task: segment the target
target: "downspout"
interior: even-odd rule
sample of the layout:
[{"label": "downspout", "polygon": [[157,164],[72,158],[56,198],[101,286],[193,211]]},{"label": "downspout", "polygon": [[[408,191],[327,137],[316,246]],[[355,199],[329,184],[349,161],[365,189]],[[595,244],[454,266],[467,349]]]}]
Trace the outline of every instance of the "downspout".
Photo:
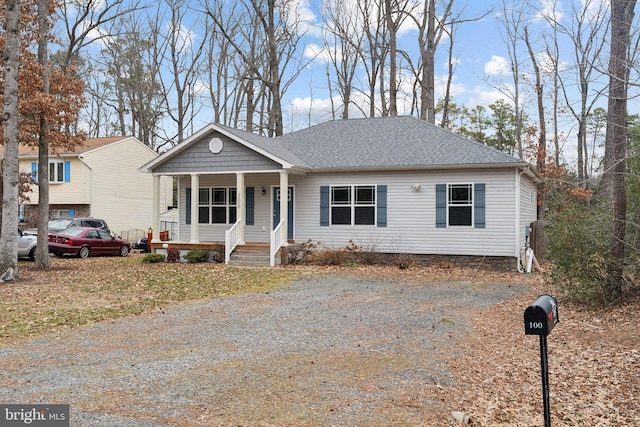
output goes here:
[{"label": "downspout", "polygon": [[93,201],[94,189],[93,191],[94,181],[93,176],[94,172],[92,168],[85,162],[84,157],[83,155],[79,155],[78,158],[90,171],[90,207],[89,216],[93,218]]}]

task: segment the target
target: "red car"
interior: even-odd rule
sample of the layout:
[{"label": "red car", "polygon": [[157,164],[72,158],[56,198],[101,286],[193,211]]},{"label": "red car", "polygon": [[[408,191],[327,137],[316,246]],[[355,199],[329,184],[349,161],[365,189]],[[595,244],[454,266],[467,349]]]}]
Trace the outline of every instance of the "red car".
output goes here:
[{"label": "red car", "polygon": [[101,229],[86,227],[71,227],[61,232],[49,235],[49,252],[59,256],[66,254],[72,254],[82,258],[95,255],[119,255],[124,257],[128,255],[130,251],[130,242],[112,236],[107,232]]}]

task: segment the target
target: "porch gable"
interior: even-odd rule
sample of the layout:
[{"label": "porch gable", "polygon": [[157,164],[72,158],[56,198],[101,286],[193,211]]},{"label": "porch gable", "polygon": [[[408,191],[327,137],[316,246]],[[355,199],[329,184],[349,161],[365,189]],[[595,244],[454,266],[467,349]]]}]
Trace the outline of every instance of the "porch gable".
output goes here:
[{"label": "porch gable", "polygon": [[[154,173],[165,174],[204,173],[212,173],[246,171],[275,170],[281,169],[282,165],[251,149],[224,135],[214,131],[203,136],[192,144],[189,150],[182,151],[154,169]],[[210,141],[216,137],[223,144],[218,153],[210,151]]]}]

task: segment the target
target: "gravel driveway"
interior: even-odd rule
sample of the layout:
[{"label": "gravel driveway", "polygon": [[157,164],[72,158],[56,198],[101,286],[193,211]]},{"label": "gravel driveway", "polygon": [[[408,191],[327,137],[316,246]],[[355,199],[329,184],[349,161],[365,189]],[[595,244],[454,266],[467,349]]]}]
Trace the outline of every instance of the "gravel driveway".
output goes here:
[{"label": "gravel driveway", "polygon": [[426,283],[417,278],[411,280],[336,274],[306,277],[274,293],[242,294],[191,305],[175,307],[148,315],[105,322],[42,338],[23,345],[0,349],[0,401],[7,403],[70,403],[72,426],[356,426],[439,425],[451,410],[437,393],[453,381],[445,360],[456,355],[456,346],[480,311],[527,288],[508,284],[476,285],[466,282]]}]

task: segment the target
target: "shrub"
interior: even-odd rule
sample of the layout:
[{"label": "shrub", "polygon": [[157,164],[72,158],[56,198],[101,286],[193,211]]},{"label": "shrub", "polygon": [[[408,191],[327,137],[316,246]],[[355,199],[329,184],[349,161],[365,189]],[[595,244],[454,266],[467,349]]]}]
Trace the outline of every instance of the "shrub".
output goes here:
[{"label": "shrub", "polygon": [[400,252],[396,252],[393,256],[393,263],[400,269],[410,269],[416,266],[415,259],[413,255]]},{"label": "shrub", "polygon": [[609,285],[610,280],[608,271],[609,259],[609,233],[610,227],[607,220],[607,215],[602,212],[596,212],[583,204],[576,203],[561,210],[550,217],[546,229],[549,238],[547,258],[554,263],[549,277],[550,281],[554,284],[569,297],[581,303],[588,304],[607,304],[619,297],[612,290]]},{"label": "shrub", "polygon": [[210,254],[208,250],[200,249],[195,249],[187,252],[187,254],[183,257],[190,263],[198,263],[209,262]]},{"label": "shrub", "polygon": [[165,258],[165,255],[157,253],[147,253],[149,254],[145,254],[142,260],[144,262],[149,263],[153,263],[164,262]]},{"label": "shrub", "polygon": [[210,259],[213,262],[219,263],[223,263],[224,261],[224,252],[219,250],[211,250],[213,251],[209,251]]},{"label": "shrub", "polygon": [[168,246],[167,250],[167,254],[166,258],[167,262],[179,262],[181,257],[180,255],[180,251],[177,247],[173,246]]}]

